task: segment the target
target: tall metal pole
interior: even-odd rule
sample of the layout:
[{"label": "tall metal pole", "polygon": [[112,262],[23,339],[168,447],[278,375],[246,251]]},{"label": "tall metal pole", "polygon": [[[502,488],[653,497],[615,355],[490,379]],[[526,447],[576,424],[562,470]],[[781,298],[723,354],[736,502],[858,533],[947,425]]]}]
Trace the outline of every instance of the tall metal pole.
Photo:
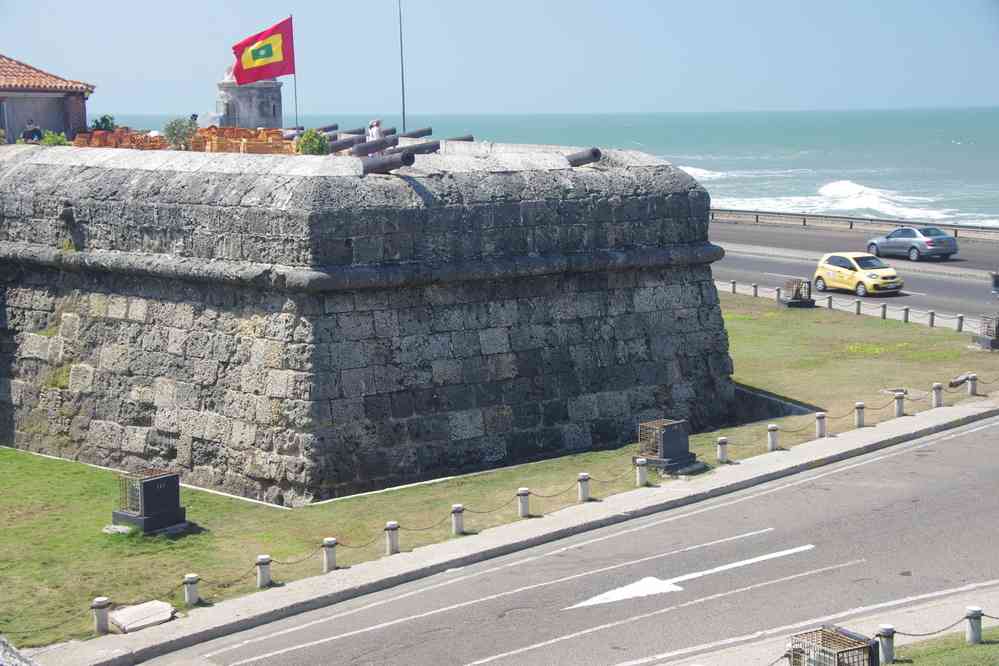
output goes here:
[{"label": "tall metal pole", "polygon": [[[293,75],[294,87],[295,115],[295,123],[296,131],[299,126],[298,100],[297,91],[297,66],[296,71]],[[289,15],[289,19],[293,19],[293,15]]]},{"label": "tall metal pole", "polygon": [[403,47],[402,13],[401,8],[401,0],[397,0],[398,8],[399,30],[399,44],[400,66],[401,91],[402,111],[402,130],[406,133],[406,119],[405,96],[405,81],[404,70]]}]

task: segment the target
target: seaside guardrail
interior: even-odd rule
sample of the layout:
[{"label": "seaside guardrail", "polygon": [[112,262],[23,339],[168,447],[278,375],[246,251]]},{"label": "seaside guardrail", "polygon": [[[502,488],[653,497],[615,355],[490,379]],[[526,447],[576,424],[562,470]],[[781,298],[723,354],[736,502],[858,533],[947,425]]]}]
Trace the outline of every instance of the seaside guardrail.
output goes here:
[{"label": "seaside guardrail", "polygon": [[942,223],[933,221],[919,221],[842,216],[825,214],[816,214],[718,208],[711,208],[710,213],[711,221],[751,222],[755,224],[792,224],[805,227],[810,224],[841,224],[853,229],[857,226],[863,227],[886,226],[892,227],[911,226],[931,226],[950,231],[955,238],[962,232],[971,232],[984,235],[999,240],[999,226],[989,226]]}]

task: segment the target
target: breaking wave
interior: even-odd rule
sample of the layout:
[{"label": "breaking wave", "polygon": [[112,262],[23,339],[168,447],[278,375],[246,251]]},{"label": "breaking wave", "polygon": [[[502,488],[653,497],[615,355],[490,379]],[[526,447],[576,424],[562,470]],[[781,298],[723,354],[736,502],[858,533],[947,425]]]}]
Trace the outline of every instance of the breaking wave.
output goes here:
[{"label": "breaking wave", "polygon": [[791,178],[815,173],[810,169],[784,169],[770,170],[766,169],[752,170],[720,171],[716,171],[685,165],[678,165],[678,167],[699,181],[710,181],[724,179],[740,179],[763,178],[771,179],[778,178]]}]

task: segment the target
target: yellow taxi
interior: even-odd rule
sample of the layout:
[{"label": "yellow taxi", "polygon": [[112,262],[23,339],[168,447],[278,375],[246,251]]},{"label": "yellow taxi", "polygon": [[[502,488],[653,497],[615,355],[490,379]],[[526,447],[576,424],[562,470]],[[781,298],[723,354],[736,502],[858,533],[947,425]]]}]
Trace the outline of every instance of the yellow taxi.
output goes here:
[{"label": "yellow taxi", "polygon": [[868,253],[852,252],[840,252],[823,255],[812,279],[816,291],[825,291],[829,289],[843,289],[852,291],[858,296],[863,297],[870,294],[887,293],[899,293],[904,284],[895,269],[878,257]]}]

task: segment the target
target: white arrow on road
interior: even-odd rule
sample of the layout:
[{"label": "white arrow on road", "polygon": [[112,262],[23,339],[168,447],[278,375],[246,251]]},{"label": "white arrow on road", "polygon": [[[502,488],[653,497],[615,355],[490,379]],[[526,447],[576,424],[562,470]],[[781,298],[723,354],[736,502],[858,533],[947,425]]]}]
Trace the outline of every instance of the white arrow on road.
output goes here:
[{"label": "white arrow on road", "polygon": [[678,583],[766,561],[785,557],[815,549],[813,544],[805,545],[727,564],[705,570],[689,573],[666,580],[654,577],[647,577],[628,585],[622,586],[596,596],[562,610],[568,610],[630,599],[684,590]]}]

